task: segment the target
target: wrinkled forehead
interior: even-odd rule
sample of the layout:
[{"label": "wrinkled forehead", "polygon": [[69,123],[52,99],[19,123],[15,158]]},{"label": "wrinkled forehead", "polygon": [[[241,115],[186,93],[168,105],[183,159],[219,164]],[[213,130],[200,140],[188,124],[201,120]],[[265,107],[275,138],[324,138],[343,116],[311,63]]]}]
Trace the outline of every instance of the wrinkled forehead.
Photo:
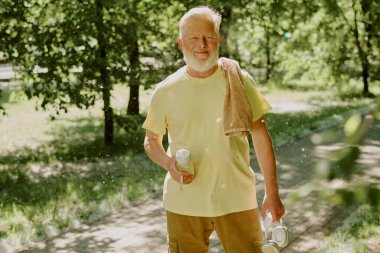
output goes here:
[{"label": "wrinkled forehead", "polygon": [[216,33],[215,25],[212,19],[209,15],[203,14],[197,14],[189,17],[185,20],[182,27],[182,31],[183,35],[192,34],[210,34],[215,35]]}]

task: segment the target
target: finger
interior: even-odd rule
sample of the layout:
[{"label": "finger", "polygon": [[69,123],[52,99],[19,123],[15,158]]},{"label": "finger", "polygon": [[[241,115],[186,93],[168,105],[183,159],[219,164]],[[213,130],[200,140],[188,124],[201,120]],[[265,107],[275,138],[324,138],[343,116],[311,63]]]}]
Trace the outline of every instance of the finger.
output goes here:
[{"label": "finger", "polygon": [[191,183],[193,178],[190,174],[190,176],[185,176],[181,173],[175,173],[177,174],[173,174],[172,177],[173,179],[179,183],[180,183],[181,177],[183,178],[183,183],[186,184]]},{"label": "finger", "polygon": [[189,182],[190,181],[191,182],[193,178],[193,176],[188,174],[186,175],[182,174],[180,175],[184,177],[184,182]]},{"label": "finger", "polygon": [[179,177],[180,172],[176,166],[175,165],[171,166],[171,167],[169,171],[172,175],[178,175]]},{"label": "finger", "polygon": [[184,181],[185,178],[179,173],[177,173],[173,172],[172,174],[171,172],[171,176],[177,183],[181,183],[180,182],[182,176]]},{"label": "finger", "polygon": [[192,182],[193,178],[192,180],[192,177],[188,177],[184,178],[184,184],[188,184]]},{"label": "finger", "polygon": [[265,219],[267,214],[267,208],[263,206],[262,209],[262,215],[263,219]]},{"label": "finger", "polygon": [[179,173],[179,175],[184,177],[185,178],[191,178],[194,176],[191,174],[186,172],[180,171],[179,171],[178,175]]},{"label": "finger", "polygon": [[192,177],[193,175],[185,171],[180,171],[181,175],[183,175],[185,177]]}]

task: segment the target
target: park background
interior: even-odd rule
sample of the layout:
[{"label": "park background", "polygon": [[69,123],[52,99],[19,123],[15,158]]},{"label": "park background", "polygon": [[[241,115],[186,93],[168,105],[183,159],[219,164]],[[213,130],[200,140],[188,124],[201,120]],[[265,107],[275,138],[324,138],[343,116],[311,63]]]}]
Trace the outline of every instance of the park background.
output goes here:
[{"label": "park background", "polygon": [[[326,156],[324,162],[313,172],[326,182],[349,181],[355,172],[353,165],[360,155],[359,147],[379,114],[380,72],[380,0],[319,1],[299,0],[269,1],[118,1],[114,0],[54,1],[41,0],[21,1],[2,0],[0,4],[0,75],[1,79],[0,122],[0,246],[21,249],[31,243],[53,237],[84,224],[99,220],[113,212],[148,199],[160,197],[164,171],[150,162],[143,152],[144,131],[141,127],[148,105],[150,95],[156,84],[184,64],[177,43],[179,19],[189,8],[200,5],[210,5],[220,12],[223,18],[220,32],[222,39],[220,55],[235,59],[254,77],[260,90],[268,97],[288,97],[308,105],[305,109],[268,114],[268,127],[275,146],[294,140],[314,131],[334,125],[342,131],[345,145],[340,150]],[[360,212],[351,218],[350,226],[339,232],[340,236],[319,252],[340,252],[335,248],[338,243],[343,252],[366,252],[368,239],[379,245],[380,223],[379,219],[380,199],[380,187],[369,183],[348,189],[337,189],[332,193],[320,194],[320,198],[331,200],[340,205],[361,205]],[[301,197],[294,193],[293,202]]]}]

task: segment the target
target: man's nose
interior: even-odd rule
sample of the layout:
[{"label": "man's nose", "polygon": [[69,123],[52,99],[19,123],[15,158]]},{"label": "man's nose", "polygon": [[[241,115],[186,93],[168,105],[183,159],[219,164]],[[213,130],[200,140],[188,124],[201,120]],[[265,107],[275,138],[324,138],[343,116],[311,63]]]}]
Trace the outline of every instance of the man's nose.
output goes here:
[{"label": "man's nose", "polygon": [[204,36],[200,36],[199,43],[200,46],[202,47],[206,47],[207,43],[206,37]]}]

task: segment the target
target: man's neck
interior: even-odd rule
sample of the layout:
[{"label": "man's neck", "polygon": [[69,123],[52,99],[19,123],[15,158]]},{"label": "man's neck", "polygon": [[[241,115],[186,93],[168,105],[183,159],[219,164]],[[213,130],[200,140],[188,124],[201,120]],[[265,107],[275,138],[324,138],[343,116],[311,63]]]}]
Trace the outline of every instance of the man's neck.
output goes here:
[{"label": "man's neck", "polygon": [[187,65],[187,72],[191,77],[198,78],[206,78],[212,75],[217,70],[218,66],[218,64],[216,64],[208,70],[204,72],[199,72],[193,69]]}]

